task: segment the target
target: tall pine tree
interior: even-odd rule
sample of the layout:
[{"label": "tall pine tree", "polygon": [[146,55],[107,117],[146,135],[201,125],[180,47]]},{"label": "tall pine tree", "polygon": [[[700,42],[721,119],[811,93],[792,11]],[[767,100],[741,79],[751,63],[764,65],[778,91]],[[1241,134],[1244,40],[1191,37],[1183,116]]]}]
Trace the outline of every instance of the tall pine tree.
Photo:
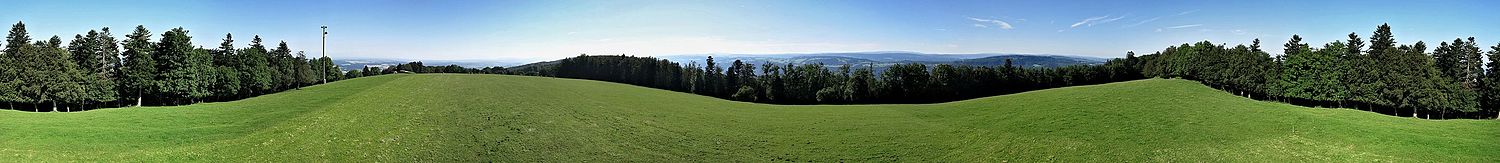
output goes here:
[{"label": "tall pine tree", "polygon": [[0,66],[4,66],[0,71],[0,101],[7,102],[7,108],[15,109],[13,103],[28,103],[32,102],[34,96],[26,93],[22,88],[26,86],[28,75],[21,69],[25,69],[28,63],[31,53],[32,46],[29,35],[23,22],[19,22],[13,25],[6,37],[5,48],[0,54]]},{"label": "tall pine tree", "polygon": [[135,99],[135,105],[140,106],[144,104],[144,97],[156,97],[158,83],[156,79],[158,72],[156,58],[153,54],[155,51],[155,45],[151,40],[152,34],[143,26],[137,26],[132,34],[129,34],[124,42],[126,51],[123,55],[125,57],[122,72],[122,94]]},{"label": "tall pine tree", "polygon": [[1488,53],[1488,63],[1485,64],[1488,72],[1484,74],[1481,90],[1482,97],[1480,101],[1484,102],[1482,105],[1496,115],[1495,119],[1500,119],[1500,44],[1489,47],[1492,49]]}]

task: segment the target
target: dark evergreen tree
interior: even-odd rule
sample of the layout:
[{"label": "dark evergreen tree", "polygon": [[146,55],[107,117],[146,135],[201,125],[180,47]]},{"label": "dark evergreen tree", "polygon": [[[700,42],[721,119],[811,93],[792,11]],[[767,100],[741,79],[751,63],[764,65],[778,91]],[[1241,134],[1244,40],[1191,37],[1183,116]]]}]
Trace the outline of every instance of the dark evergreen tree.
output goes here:
[{"label": "dark evergreen tree", "polygon": [[12,26],[6,38],[5,49],[0,54],[0,70],[0,101],[7,102],[7,108],[14,109],[20,109],[13,106],[16,103],[29,103],[33,102],[36,93],[22,88],[29,88],[27,82],[31,76],[25,70],[32,60],[32,46],[29,35],[23,22],[18,22]]},{"label": "dark evergreen tree", "polygon": [[1500,44],[1490,47],[1491,49],[1488,53],[1488,63],[1486,63],[1487,72],[1484,75],[1481,85],[1482,98],[1483,106],[1488,109],[1488,111],[1495,115],[1495,119],[1500,119]]},{"label": "dark evergreen tree", "polygon": [[255,35],[248,47],[240,50],[237,55],[240,63],[237,68],[240,72],[240,78],[242,82],[242,94],[253,96],[268,93],[275,87],[274,78],[274,73],[269,65],[267,50],[263,45],[261,37]]},{"label": "dark evergreen tree", "polygon": [[214,94],[223,98],[230,99],[235,99],[243,97],[242,89],[246,87],[242,85],[246,82],[241,80],[242,76],[239,67],[242,67],[241,57],[238,54],[239,50],[234,47],[232,34],[227,34],[218,48],[212,51],[212,54],[215,76],[211,87]]},{"label": "dark evergreen tree", "polygon": [[297,85],[297,78],[295,60],[290,49],[285,41],[281,41],[275,49],[270,52],[270,56],[268,59],[269,65],[273,71],[272,75],[275,76],[274,81],[276,88],[275,90],[284,90],[292,88]]},{"label": "dark evergreen tree", "polygon": [[125,57],[122,70],[122,94],[135,99],[135,106],[141,106],[144,102],[144,97],[156,97],[155,94],[159,91],[156,77],[158,72],[156,58],[153,54],[155,50],[155,44],[151,42],[152,34],[143,26],[137,26],[132,34],[127,35],[127,39],[124,41],[126,52],[122,55]]},{"label": "dark evergreen tree", "polygon": [[1355,56],[1353,55],[1360,55],[1364,47],[1364,42],[1355,32],[1351,32],[1351,33],[1347,35],[1348,39],[1345,46],[1347,50],[1345,53],[1345,55]]},{"label": "dark evergreen tree", "polygon": [[1376,30],[1370,39],[1370,48],[1367,54],[1375,56],[1378,56],[1389,50],[1395,46],[1396,42],[1390,30],[1390,26],[1387,24],[1383,24],[1378,26]]},{"label": "dark evergreen tree", "polygon": [[312,66],[310,58],[309,60],[303,51],[299,51],[293,63],[295,64],[297,73],[297,77],[298,89],[307,85],[315,84],[319,79],[315,71]]}]

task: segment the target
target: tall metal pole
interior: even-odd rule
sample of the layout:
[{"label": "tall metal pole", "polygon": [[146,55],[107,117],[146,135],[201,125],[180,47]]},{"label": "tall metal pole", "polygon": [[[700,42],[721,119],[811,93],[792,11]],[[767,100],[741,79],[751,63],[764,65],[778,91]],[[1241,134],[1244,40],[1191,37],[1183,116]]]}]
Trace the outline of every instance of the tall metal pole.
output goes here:
[{"label": "tall metal pole", "polygon": [[[324,25],[320,28],[322,28],[322,58],[318,58],[319,62],[323,58],[326,58],[327,51],[326,50],[326,41],[328,34],[327,30],[328,26]],[[327,65],[321,65],[319,66],[324,68],[320,69],[320,76],[321,82],[326,84],[327,72],[326,70],[328,69]]]}]

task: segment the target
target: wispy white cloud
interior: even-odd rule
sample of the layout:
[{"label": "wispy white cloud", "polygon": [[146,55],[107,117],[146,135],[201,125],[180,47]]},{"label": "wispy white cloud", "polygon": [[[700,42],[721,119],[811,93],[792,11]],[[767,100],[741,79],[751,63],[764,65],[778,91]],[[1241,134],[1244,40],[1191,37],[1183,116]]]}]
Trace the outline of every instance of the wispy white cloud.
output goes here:
[{"label": "wispy white cloud", "polygon": [[[1010,23],[997,19],[986,19],[980,18],[968,17],[968,19],[981,23],[985,23],[992,24],[996,27],[1002,29],[1007,29],[1005,30],[1013,29],[1013,27]],[[974,24],[977,26],[982,26],[982,24]]]},{"label": "wispy white cloud", "polygon": [[1083,20],[1070,25],[1070,28],[1075,28],[1079,26],[1093,22],[1099,20],[1107,18],[1108,17],[1107,15],[1105,16],[1093,17],[1087,18]]},{"label": "wispy white cloud", "polygon": [[981,24],[973,24],[973,26],[980,28],[988,28],[989,26]]},{"label": "wispy white cloud", "polygon": [[[1192,28],[1196,27],[1203,26],[1202,24],[1189,24],[1187,25],[1182,25],[1166,27],[1160,28],[1158,28],[1154,31],[1159,32],[1161,32],[1167,30],[1173,30],[1187,28]],[[1202,30],[1199,31],[1202,32]]]},{"label": "wispy white cloud", "polygon": [[1119,20],[1129,15],[1124,15],[1126,16],[1122,16],[1109,19],[1101,20],[1094,23],[1088,24],[1091,26],[1097,24],[1102,24],[1111,22]]},{"label": "wispy white cloud", "polygon": [[1165,27],[1167,29],[1172,29],[1187,28],[1198,27],[1203,25],[1201,24],[1190,24],[1186,25],[1181,25],[1177,26]]},{"label": "wispy white cloud", "polygon": [[1080,26],[1086,26],[1090,27],[1095,25],[1108,23],[1122,19],[1129,15],[1125,15],[1111,18],[1108,14],[1107,16],[1092,17],[1085,19],[1070,25],[1070,28],[1076,28]]},{"label": "wispy white cloud", "polygon": [[1124,26],[1122,27],[1133,27],[1158,20],[1162,18],[1161,16],[1157,16],[1159,17],[1154,17],[1150,19],[1143,20],[1136,23]]},{"label": "wispy white cloud", "polygon": [[1179,15],[1185,15],[1193,13],[1200,11],[1200,9],[1193,9],[1195,10],[1190,10],[1181,12],[1175,15],[1181,16]]}]

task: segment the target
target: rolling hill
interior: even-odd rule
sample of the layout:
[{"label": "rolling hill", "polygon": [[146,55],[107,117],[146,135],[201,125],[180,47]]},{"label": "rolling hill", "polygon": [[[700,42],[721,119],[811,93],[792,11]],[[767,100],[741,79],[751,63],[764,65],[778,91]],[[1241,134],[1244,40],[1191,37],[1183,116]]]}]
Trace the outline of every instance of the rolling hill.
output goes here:
[{"label": "rolling hill", "polygon": [[1053,89],[938,104],[789,106],[747,103],[621,84],[583,80],[497,75],[424,74],[420,75],[387,75],[347,80],[237,101],[166,107],[121,108],[69,113],[40,113],[0,110],[0,160],[27,162],[93,161],[164,162],[269,162],[274,161],[343,162],[364,161],[401,162],[431,161],[452,162],[498,161],[503,162],[715,162],[722,160],[752,161],[885,162],[1129,161],[1216,162],[1230,161],[1301,162],[1500,162],[1500,122],[1489,120],[1424,120],[1393,117],[1355,110],[1310,108],[1244,99],[1185,80],[1154,79]]}]

